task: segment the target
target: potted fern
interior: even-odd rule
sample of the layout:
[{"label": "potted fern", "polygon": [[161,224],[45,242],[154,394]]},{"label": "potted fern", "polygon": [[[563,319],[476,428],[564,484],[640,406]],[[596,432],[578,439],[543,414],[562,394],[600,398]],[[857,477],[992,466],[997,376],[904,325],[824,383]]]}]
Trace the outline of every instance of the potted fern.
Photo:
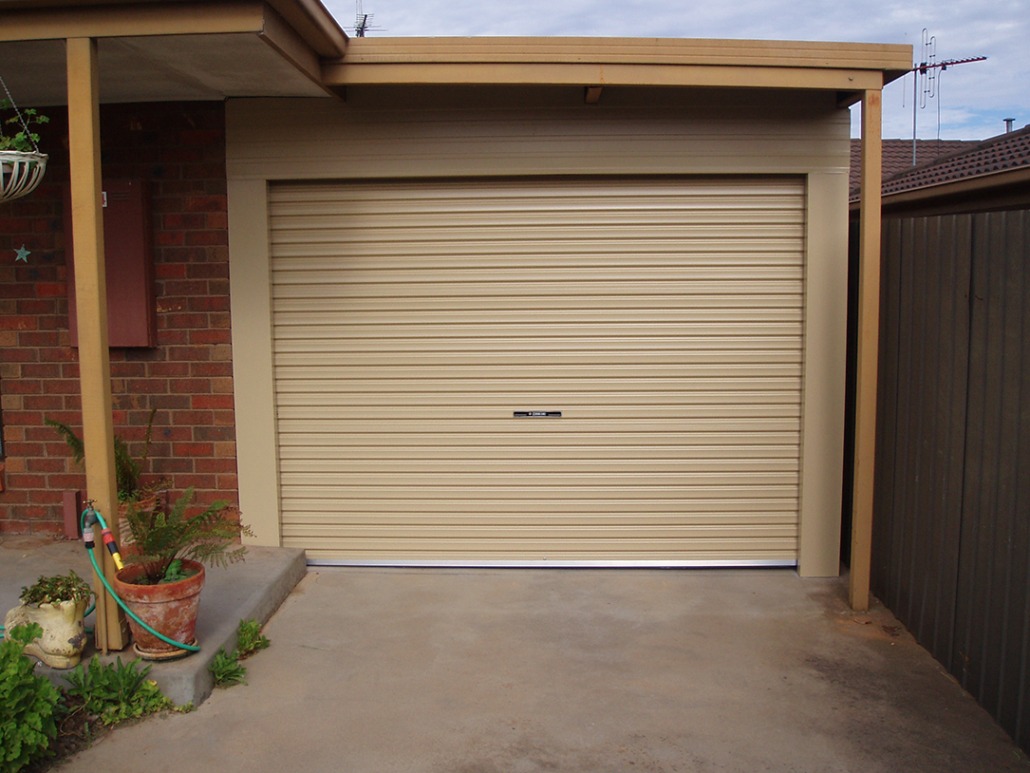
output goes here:
[{"label": "potted fern", "polygon": [[93,594],[91,587],[72,570],[66,575],[40,576],[35,584],[22,588],[19,606],[12,609],[5,615],[4,626],[8,631],[19,625],[37,623],[41,628],[43,634],[26,645],[25,652],[37,658],[50,667],[62,669],[71,668],[78,664],[87,640],[83,619],[87,607]]},{"label": "potted fern", "polygon": [[[239,520],[239,513],[221,500],[201,508],[193,508],[194,490],[190,488],[168,508],[144,509],[130,502],[125,518],[128,565],[117,572],[113,582],[114,589],[136,616],[151,628],[174,642],[193,646],[201,591],[206,577],[205,566],[225,566],[243,560],[246,548],[239,544],[239,537],[252,531]],[[154,635],[130,616],[129,623],[133,634],[135,651],[141,658],[155,660],[179,657],[189,652]]]}]

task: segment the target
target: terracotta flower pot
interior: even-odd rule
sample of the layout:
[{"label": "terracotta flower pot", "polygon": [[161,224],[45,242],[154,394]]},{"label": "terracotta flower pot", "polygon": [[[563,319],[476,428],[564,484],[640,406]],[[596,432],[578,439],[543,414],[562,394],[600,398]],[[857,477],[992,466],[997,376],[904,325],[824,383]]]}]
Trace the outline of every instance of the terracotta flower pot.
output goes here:
[{"label": "terracotta flower pot", "polygon": [[[183,560],[183,570],[196,572],[191,576],[177,582],[154,585],[139,585],[134,582],[144,574],[143,565],[130,565],[117,572],[112,584],[117,593],[134,613],[152,628],[175,641],[192,645],[196,643],[195,632],[201,590],[205,581],[205,571],[203,565],[195,561]],[[134,639],[134,650],[142,659],[159,660],[180,657],[190,652],[169,644],[144,629],[130,617],[129,623]]]}]

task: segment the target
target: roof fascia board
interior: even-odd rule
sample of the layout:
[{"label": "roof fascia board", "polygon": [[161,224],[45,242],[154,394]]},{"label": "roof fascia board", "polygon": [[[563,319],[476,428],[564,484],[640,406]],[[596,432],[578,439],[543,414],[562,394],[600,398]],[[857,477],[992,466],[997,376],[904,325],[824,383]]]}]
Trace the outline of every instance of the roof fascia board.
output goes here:
[{"label": "roof fascia board", "polygon": [[327,93],[332,94],[322,83],[321,72],[321,60],[317,52],[313,50],[294,28],[273,10],[268,9],[265,18],[265,23],[258,37],[312,81],[324,89]]},{"label": "roof fascia board", "polygon": [[320,57],[332,58],[344,56],[349,40],[348,36],[318,0],[268,0],[269,3]]},{"label": "roof fascia board", "polygon": [[792,67],[817,69],[874,70],[888,73],[888,81],[912,69],[912,46],[875,43],[822,43],[775,40],[722,40],[659,38],[526,38],[522,37],[438,38],[376,38],[350,39],[345,57],[350,64],[562,64],[644,64],[727,66]]},{"label": "roof fascia board", "polygon": [[839,44],[769,41],[653,39],[534,38],[359,38],[350,40],[345,57],[323,65],[323,79],[327,86],[427,84],[598,85],[708,86],[833,89],[849,94],[881,86],[909,70],[912,50],[910,45]]},{"label": "roof fascia board", "polygon": [[782,67],[742,67],[694,65],[526,64],[503,63],[495,64],[357,64],[344,62],[323,65],[322,80],[329,87],[340,87],[373,85],[556,85],[780,88],[855,91],[882,88],[883,78],[881,71],[822,70]]},{"label": "roof fascia board", "polygon": [[0,13],[4,23],[0,26],[0,42],[82,38],[133,37],[198,34],[241,33],[245,32],[260,33],[265,28],[266,6],[259,0],[248,2],[203,2],[154,5],[112,6],[61,9],[19,10]]},{"label": "roof fascia board", "polygon": [[840,43],[661,38],[494,37],[458,38],[379,37],[352,39],[347,54],[348,61],[405,61],[466,63],[487,62],[551,62],[556,63],[609,62],[687,64],[767,65],[910,71],[911,45]]}]

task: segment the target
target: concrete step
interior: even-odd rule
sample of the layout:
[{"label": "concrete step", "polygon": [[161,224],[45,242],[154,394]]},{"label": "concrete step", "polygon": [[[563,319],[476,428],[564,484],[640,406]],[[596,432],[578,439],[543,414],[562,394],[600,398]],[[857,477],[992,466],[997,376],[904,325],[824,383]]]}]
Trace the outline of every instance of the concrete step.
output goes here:
[{"label": "concrete step", "polygon": [[[165,695],[178,705],[192,704],[196,707],[212,693],[213,679],[208,666],[221,647],[228,652],[235,646],[236,632],[240,620],[251,619],[266,622],[307,572],[304,550],[250,546],[245,561],[226,568],[208,568],[206,584],[202,592],[196,635],[202,651],[174,661],[151,663],[150,677],[156,681]],[[31,584],[41,575],[62,574],[72,568],[83,577],[91,577],[91,567],[85,550],[76,542],[57,542],[28,538],[9,538],[0,543],[0,615],[17,604],[21,588]],[[120,658],[123,663],[137,658],[131,646],[120,652],[112,652],[105,656],[97,655],[91,641],[83,655],[84,662],[95,655],[110,663]],[[59,685],[63,685],[67,671],[52,669],[40,664],[36,667]],[[92,614],[86,621],[87,628],[93,628]]]}]

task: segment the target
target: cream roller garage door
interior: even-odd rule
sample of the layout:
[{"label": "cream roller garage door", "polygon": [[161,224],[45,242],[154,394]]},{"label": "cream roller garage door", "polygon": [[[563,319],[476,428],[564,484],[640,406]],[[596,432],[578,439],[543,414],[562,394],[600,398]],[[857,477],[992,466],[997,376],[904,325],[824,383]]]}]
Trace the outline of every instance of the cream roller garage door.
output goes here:
[{"label": "cream roller garage door", "polygon": [[303,547],[314,562],[373,563],[672,565],[795,564],[797,557],[802,331],[804,192],[801,178],[554,179],[273,185],[270,192],[274,359],[283,545]]}]

